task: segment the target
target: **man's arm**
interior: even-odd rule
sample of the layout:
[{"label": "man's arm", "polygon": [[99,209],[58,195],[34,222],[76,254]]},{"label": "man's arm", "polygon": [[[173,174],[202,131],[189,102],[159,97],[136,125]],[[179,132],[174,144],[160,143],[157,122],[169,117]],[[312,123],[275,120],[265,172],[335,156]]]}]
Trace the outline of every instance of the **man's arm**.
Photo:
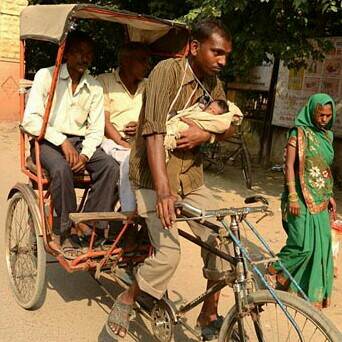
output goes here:
[{"label": "man's arm", "polygon": [[221,141],[227,139],[228,139],[235,133],[235,129],[234,125],[231,124],[229,128],[224,132],[219,134],[215,134],[215,141]]},{"label": "man's arm", "polygon": [[190,149],[195,147],[203,143],[210,142],[219,141],[227,139],[233,135],[235,131],[233,124],[224,132],[220,134],[214,134],[203,130],[196,125],[192,120],[182,117],[181,120],[189,125],[189,129],[185,131],[180,132],[180,139],[177,139],[177,149]]},{"label": "man's arm", "polygon": [[150,75],[146,85],[146,99],[144,103],[144,121],[138,123],[142,125],[142,134],[146,140],[146,144],[148,161],[154,183],[154,187],[157,195],[156,206],[157,214],[165,228],[171,228],[175,220],[174,203],[176,198],[171,195],[168,176],[166,168],[166,160],[164,145],[164,135],[166,132],[166,125],[167,115],[170,105],[170,96],[172,88],[176,83],[176,75],[174,65],[175,61],[167,60],[158,64],[153,70]]},{"label": "man's arm", "polygon": [[92,96],[92,101],[87,121],[88,125],[86,134],[82,144],[82,149],[81,153],[89,159],[91,158],[97,147],[101,144],[104,134],[104,127],[105,121],[104,117],[103,96],[103,91],[101,86],[97,83],[98,84],[92,86],[90,90],[91,94],[88,96]]},{"label": "man's arm", "polygon": [[[53,69],[40,69],[35,76],[26,107],[25,109],[23,121],[21,124],[25,131],[35,136],[39,136],[41,129],[45,112],[45,106],[47,99],[48,94],[52,79],[52,75]],[[66,137],[65,135],[59,132],[52,126],[48,123],[45,134],[44,139],[57,146],[59,146],[65,141]]]},{"label": "man's arm", "polygon": [[131,148],[131,145],[125,140],[123,138],[110,121],[110,113],[109,111],[105,111],[105,135],[107,138],[112,140],[116,143],[124,147]]},{"label": "man's arm", "polygon": [[154,134],[146,137],[147,155],[150,169],[153,177],[155,190],[157,195],[156,207],[157,213],[164,227],[168,229],[171,229],[176,219],[174,205],[176,198],[171,195],[167,173],[165,159],[164,139],[164,135],[160,134]]},{"label": "man's arm", "polygon": [[191,149],[203,143],[208,142],[209,142],[211,137],[211,133],[208,132],[203,130],[196,125],[192,120],[182,117],[181,120],[186,123],[189,127],[190,128],[185,131],[181,131],[180,133],[180,137],[177,141],[177,149]]}]

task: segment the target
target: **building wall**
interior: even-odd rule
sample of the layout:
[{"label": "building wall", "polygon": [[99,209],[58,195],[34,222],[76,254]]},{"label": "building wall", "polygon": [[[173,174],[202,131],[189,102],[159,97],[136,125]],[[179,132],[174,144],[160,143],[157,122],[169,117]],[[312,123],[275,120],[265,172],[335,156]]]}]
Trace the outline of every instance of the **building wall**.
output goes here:
[{"label": "building wall", "polygon": [[18,84],[20,75],[19,72],[19,60],[20,56],[19,45],[19,15],[22,9],[27,6],[27,0],[1,0],[0,3],[0,101],[1,105],[0,114],[0,120],[18,120],[19,116],[19,99],[18,92],[19,84]]}]

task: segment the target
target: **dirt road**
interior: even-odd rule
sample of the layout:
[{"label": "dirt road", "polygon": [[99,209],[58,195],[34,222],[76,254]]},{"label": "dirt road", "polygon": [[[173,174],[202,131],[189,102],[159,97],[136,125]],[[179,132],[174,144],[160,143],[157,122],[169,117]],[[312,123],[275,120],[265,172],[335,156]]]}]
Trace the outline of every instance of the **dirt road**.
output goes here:
[{"label": "dirt road", "polygon": [[[46,290],[40,307],[33,311],[26,311],[17,305],[11,293],[7,280],[4,253],[4,231],[7,206],[6,199],[10,188],[18,181],[27,181],[20,173],[19,154],[19,142],[18,131],[14,123],[0,123],[0,147],[1,153],[0,172],[1,176],[0,185],[0,225],[2,233],[0,240],[0,340],[7,342],[42,341],[52,342],[67,341],[80,342],[111,341],[105,330],[104,325],[108,313],[112,304],[111,298],[103,292],[95,281],[86,273],[78,272],[69,274],[51,258],[48,258],[46,277]],[[206,174],[206,183],[214,192],[222,207],[243,205],[243,198],[255,194],[261,194],[268,198],[276,216],[261,221],[257,228],[276,252],[285,242],[285,235],[281,227],[279,207],[279,195],[281,191],[282,179],[282,174],[255,167],[253,190],[247,190],[243,181],[241,171],[234,167],[227,167],[222,175],[211,173]],[[182,240],[182,260],[176,274],[169,287],[170,297],[179,305],[201,293],[205,283],[201,276],[201,261],[198,248]],[[335,282],[331,308],[323,311],[342,331],[342,274]],[[139,315],[131,324],[130,333],[123,341],[152,341],[150,323]],[[220,313],[224,315],[233,303],[231,289],[227,288],[223,290],[220,308]],[[195,341],[190,334],[177,327],[175,341]],[[116,285],[103,281],[106,286],[114,297],[122,290]],[[188,317],[188,323],[193,326],[197,317],[199,309],[194,309]],[[342,191],[337,192],[339,213],[342,214]],[[253,253],[259,253],[263,251],[251,241],[250,246]],[[340,265],[342,260],[342,252],[339,257]]]}]

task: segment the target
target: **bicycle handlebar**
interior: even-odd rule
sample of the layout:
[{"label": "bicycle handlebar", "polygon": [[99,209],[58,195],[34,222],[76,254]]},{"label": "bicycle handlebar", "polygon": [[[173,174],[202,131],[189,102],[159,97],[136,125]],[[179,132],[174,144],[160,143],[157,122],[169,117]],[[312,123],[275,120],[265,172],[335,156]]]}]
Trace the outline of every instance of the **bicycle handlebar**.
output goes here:
[{"label": "bicycle handlebar", "polygon": [[262,196],[258,195],[255,196],[247,197],[244,201],[245,204],[249,204],[258,202],[262,202],[262,203],[267,205],[269,204],[267,200],[267,199]]},{"label": "bicycle handlebar", "polygon": [[[245,215],[252,213],[261,213],[272,214],[272,212],[267,205],[264,205],[256,207],[249,207],[227,208],[208,210],[203,210],[199,208],[193,206],[185,202],[181,201],[175,202],[175,207],[184,210],[194,217],[203,219],[211,217],[222,218],[226,216]],[[257,197],[259,196],[254,196]]]}]

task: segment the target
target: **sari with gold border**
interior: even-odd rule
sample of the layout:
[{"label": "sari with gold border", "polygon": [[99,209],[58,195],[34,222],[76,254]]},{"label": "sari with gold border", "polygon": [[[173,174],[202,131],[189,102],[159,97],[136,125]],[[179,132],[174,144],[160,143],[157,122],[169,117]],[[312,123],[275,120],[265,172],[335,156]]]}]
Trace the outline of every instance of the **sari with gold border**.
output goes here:
[{"label": "sari with gold border", "polygon": [[[333,265],[330,222],[329,214],[327,208],[330,199],[333,195],[333,181],[330,167],[333,161],[334,153],[332,143],[334,134],[330,131],[336,116],[335,105],[331,97],[325,94],[317,94],[310,97],[308,104],[301,110],[295,121],[295,127],[290,130],[287,143],[297,147],[298,154],[295,165],[296,182],[296,190],[299,196],[300,216],[293,216],[288,211],[288,190],[285,184],[282,199],[283,223],[288,235],[286,244],[277,255],[288,270],[314,305],[320,308],[326,307],[330,304],[333,282]],[[333,117],[325,129],[318,128],[314,123],[314,116],[318,105],[323,105],[331,103],[333,111]],[[279,272],[277,278],[280,283],[285,284],[287,279],[281,272],[280,264],[274,263],[273,267]],[[287,282],[289,292],[297,293],[298,289],[294,285]]]}]

